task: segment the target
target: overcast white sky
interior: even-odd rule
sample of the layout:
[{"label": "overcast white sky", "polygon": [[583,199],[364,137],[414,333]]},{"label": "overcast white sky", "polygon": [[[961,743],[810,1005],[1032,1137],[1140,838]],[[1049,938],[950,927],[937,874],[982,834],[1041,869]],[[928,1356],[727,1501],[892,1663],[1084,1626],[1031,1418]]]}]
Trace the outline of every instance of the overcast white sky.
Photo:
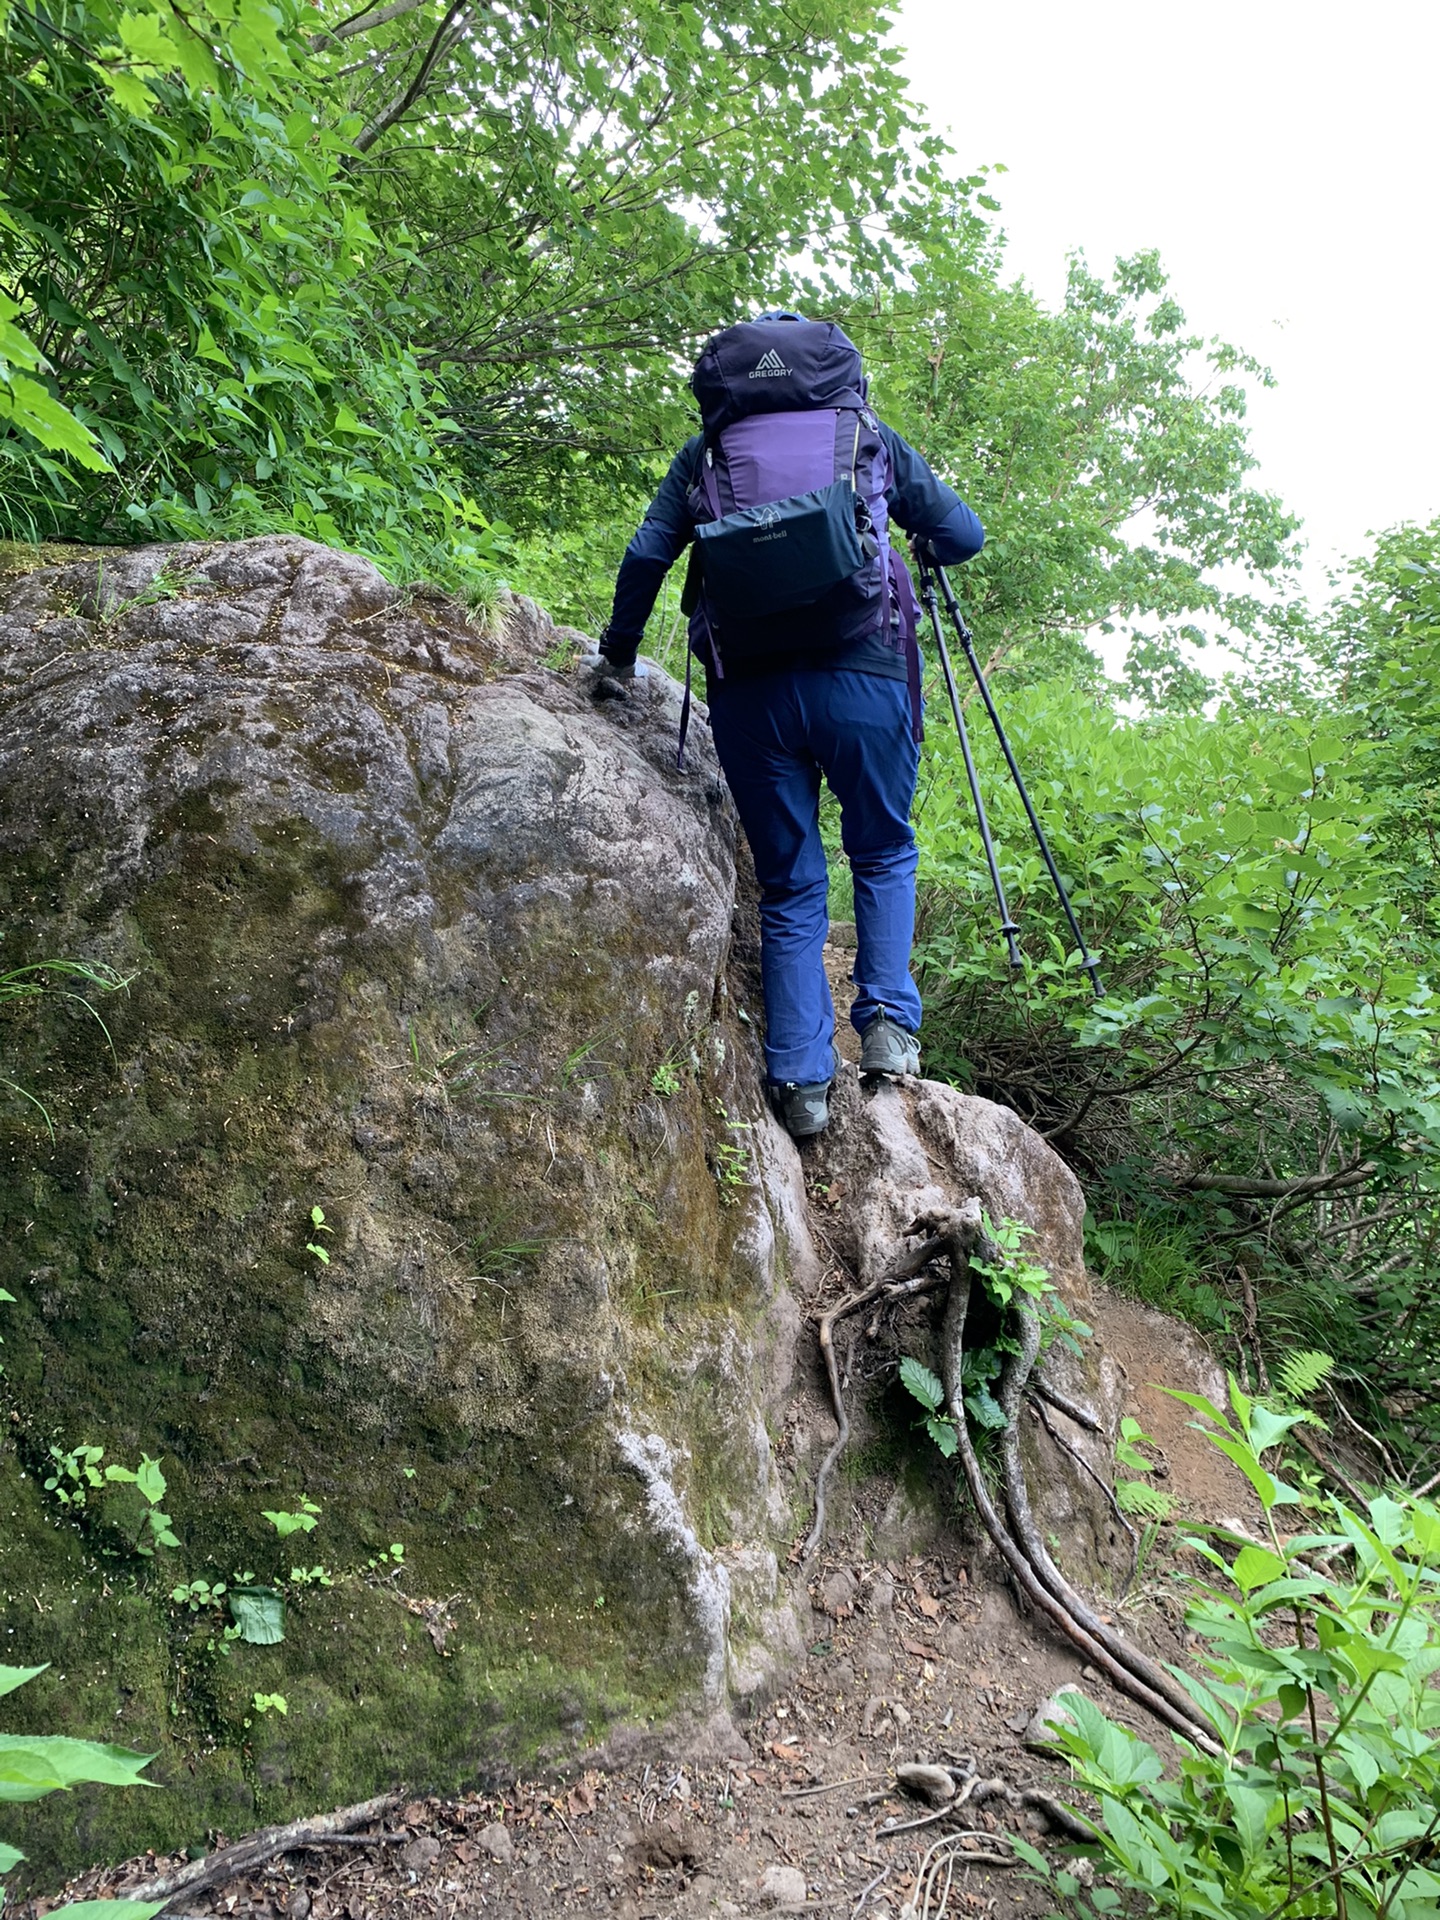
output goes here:
[{"label": "overcast white sky", "polygon": [[1363,549],[1368,531],[1440,513],[1440,13],[1436,0],[1371,0],[1363,7],[1291,0],[991,0],[987,7],[946,0],[900,0],[898,30],[913,87],[968,168],[1002,161],[1010,170],[996,182],[1012,268],[1050,302],[1062,296],[1066,252],[1079,247],[1096,267],[1144,246],[1158,247],[1192,325],[1244,347],[1273,368],[1279,390],[1255,393],[1250,416],[1260,482],[1304,517],[1310,550],[1305,583],[1322,595],[1325,561]]}]

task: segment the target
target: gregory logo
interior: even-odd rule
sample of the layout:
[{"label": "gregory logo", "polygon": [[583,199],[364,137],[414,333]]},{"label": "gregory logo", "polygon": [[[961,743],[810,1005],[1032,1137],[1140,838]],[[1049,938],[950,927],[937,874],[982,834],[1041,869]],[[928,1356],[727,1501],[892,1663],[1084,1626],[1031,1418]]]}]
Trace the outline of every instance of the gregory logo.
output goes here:
[{"label": "gregory logo", "polygon": [[787,367],[775,350],[771,349],[765,352],[747,377],[752,379],[764,378],[789,377],[792,370]]}]

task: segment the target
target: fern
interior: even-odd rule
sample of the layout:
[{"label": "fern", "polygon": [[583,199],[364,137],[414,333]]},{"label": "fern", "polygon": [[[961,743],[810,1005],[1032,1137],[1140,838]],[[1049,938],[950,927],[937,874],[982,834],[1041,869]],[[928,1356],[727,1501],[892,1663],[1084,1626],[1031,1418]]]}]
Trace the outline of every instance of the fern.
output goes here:
[{"label": "fern", "polygon": [[1118,1480],[1115,1486],[1116,1503],[1123,1513],[1157,1521],[1169,1518],[1175,1509],[1174,1496],[1141,1480]]},{"label": "fern", "polygon": [[1335,1369],[1335,1361],[1329,1354],[1313,1350],[1301,1350],[1287,1355],[1278,1372],[1278,1384],[1288,1400],[1295,1404],[1302,1403],[1322,1385]]}]

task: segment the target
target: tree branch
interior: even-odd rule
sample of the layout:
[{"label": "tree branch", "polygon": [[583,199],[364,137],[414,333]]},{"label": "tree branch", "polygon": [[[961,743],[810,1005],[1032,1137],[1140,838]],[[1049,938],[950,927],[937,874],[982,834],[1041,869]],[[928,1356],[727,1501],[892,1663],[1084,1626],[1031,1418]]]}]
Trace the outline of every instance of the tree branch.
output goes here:
[{"label": "tree branch", "polygon": [[310,51],[317,52],[357,35],[371,30],[418,8],[422,0],[390,0],[389,4],[373,9],[367,8],[332,28],[328,28],[314,36],[310,43]]},{"label": "tree branch", "polygon": [[441,57],[465,26],[470,0],[453,0],[431,40],[413,78],[361,132],[353,143],[358,153],[368,152],[383,134],[406,114],[424,92]]},{"label": "tree branch", "polygon": [[1361,1183],[1377,1170],[1376,1163],[1367,1161],[1332,1174],[1319,1173],[1287,1179],[1265,1179],[1252,1176],[1197,1173],[1176,1182],[1177,1186],[1190,1191],[1215,1191],[1240,1197],[1281,1199],[1304,1194],[1318,1193]]}]

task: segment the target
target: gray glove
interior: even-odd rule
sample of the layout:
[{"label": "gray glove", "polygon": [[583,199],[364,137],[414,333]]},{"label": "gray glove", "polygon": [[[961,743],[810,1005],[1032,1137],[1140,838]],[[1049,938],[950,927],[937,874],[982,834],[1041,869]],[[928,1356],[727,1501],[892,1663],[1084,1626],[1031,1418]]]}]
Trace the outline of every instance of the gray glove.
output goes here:
[{"label": "gray glove", "polygon": [[607,686],[624,692],[633,681],[648,677],[648,669],[644,662],[638,660],[622,666],[614,664],[604,653],[596,652],[579,656],[578,666],[590,675],[590,691],[593,697],[607,697]]}]

